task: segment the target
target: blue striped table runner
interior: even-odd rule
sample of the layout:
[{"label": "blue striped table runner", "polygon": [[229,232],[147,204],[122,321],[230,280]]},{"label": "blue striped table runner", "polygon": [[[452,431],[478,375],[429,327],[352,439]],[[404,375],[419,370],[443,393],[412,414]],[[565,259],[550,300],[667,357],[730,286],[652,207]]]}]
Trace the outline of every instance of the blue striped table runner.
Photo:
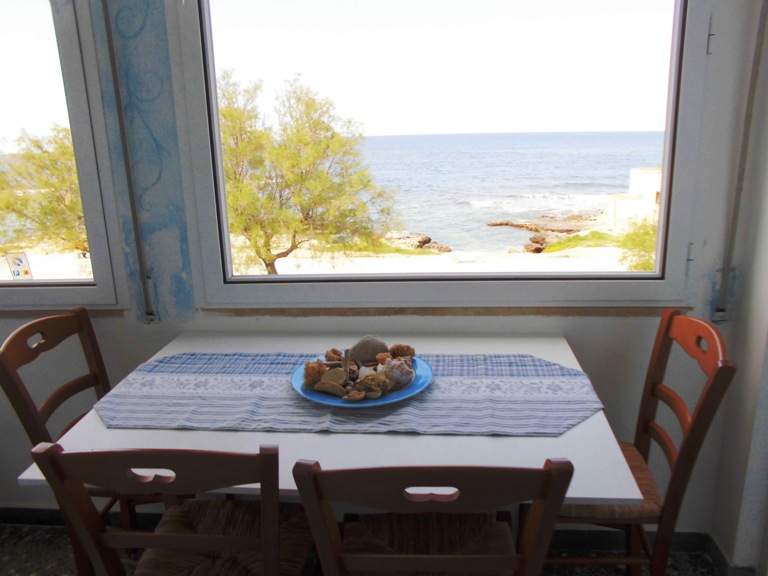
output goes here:
[{"label": "blue striped table runner", "polygon": [[290,378],[296,367],[319,355],[296,353],[258,354],[233,353],[225,354],[183,353],[148,362],[138,368],[94,406],[108,428],[127,428],[312,432],[376,433],[399,432],[438,434],[531,436],[558,436],[603,408],[587,376],[582,372],[529,355],[483,354],[419,354],[433,368],[433,381],[423,392],[396,404],[356,409],[328,407],[300,397],[292,388]]}]

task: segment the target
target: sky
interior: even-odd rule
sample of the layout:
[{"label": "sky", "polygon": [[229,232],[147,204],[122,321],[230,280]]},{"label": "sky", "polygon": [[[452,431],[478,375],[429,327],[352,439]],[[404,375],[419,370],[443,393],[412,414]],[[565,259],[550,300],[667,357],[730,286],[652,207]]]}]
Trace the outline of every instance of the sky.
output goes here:
[{"label": "sky", "polygon": [[674,0],[211,0],[216,69],[233,69],[241,82],[262,81],[265,102],[271,100],[296,75],[319,95],[332,99],[340,116],[360,121],[366,135],[501,132],[633,130],[664,130]]},{"label": "sky", "polygon": [[69,125],[61,72],[49,0],[0,0],[0,71],[4,80],[0,95],[0,152],[9,152],[15,148],[14,144],[22,129],[26,129],[30,134],[40,136],[49,133],[51,124]]},{"label": "sky", "polygon": [[[268,111],[289,80],[297,77],[321,97],[332,99],[340,116],[358,121],[365,135],[559,131],[664,130],[673,0],[319,0],[211,0],[216,70],[233,69],[239,82],[263,82],[262,105]],[[11,151],[22,128],[35,135],[46,135],[52,123],[67,125],[68,121],[48,0],[1,0],[0,5],[0,69],[6,80],[0,94],[0,151]]]}]

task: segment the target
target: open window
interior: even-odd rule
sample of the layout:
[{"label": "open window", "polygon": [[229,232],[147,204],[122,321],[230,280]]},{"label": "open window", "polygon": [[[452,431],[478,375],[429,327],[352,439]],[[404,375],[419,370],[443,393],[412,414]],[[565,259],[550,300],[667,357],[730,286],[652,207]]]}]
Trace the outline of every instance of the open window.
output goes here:
[{"label": "open window", "polygon": [[683,296],[688,243],[685,203],[691,191],[676,183],[676,147],[696,133],[682,125],[696,117],[695,103],[680,102],[683,60],[696,58],[685,49],[686,2],[596,3],[592,13],[583,3],[557,2],[557,8],[540,3],[310,2],[301,5],[265,2],[213,3],[201,0],[196,7],[174,9],[183,73],[177,74],[177,94],[183,91],[190,138],[190,186],[196,193],[206,303],[275,307],[374,306],[498,306],[630,303],[678,304]]},{"label": "open window", "polygon": [[105,151],[97,154],[96,138],[103,137],[104,127],[96,69],[95,56],[89,10],[86,4],[41,0],[3,3],[0,8],[3,31],[0,38],[8,85],[1,96],[0,178],[0,288],[5,306],[46,307],[116,304],[116,299],[107,236],[99,166],[106,179],[111,178]]}]

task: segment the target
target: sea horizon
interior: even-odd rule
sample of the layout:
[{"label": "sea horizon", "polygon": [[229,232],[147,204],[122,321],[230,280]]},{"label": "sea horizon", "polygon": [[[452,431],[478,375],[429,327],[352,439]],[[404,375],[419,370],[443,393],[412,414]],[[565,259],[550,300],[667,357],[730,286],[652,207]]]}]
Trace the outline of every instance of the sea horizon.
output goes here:
[{"label": "sea horizon", "polygon": [[665,130],[572,130],[568,131],[556,130],[545,130],[541,131],[527,131],[483,132],[449,132],[394,134],[364,134],[363,139],[373,138],[392,137],[396,138],[413,136],[417,137],[426,136],[476,136],[499,135],[524,135],[547,134],[663,134]]}]

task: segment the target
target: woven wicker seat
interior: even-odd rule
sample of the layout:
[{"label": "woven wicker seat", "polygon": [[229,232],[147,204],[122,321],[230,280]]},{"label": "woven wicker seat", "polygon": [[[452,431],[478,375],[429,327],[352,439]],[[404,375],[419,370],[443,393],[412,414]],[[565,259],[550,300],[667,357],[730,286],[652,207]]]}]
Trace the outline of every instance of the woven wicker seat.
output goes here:
[{"label": "woven wicker seat", "polygon": [[655,479],[642,456],[633,444],[626,442],[618,442],[625,458],[643,496],[643,505],[584,505],[566,504],[562,507],[561,516],[571,518],[584,518],[597,517],[605,519],[616,520],[624,518],[634,519],[639,518],[659,518],[662,507],[662,500]]},{"label": "woven wicker seat", "polygon": [[[180,505],[169,507],[154,531],[159,534],[229,535],[254,539],[254,548],[245,550],[204,552],[154,548],[146,549],[134,571],[133,576],[149,576],[161,574],[183,575],[188,574],[225,574],[233,576],[248,576],[264,574],[261,528],[261,508],[259,502],[229,499],[208,501],[189,500]],[[279,510],[279,575],[297,575],[302,573],[311,544],[311,535],[302,506],[282,503]]]},{"label": "woven wicker seat", "polygon": [[488,514],[367,514],[360,517],[346,517],[344,523],[344,547],[346,552],[352,554],[364,553],[371,554],[422,554],[426,555],[455,554],[459,555],[502,554],[515,555],[514,536],[509,523]]},{"label": "woven wicker seat", "polygon": [[[557,515],[574,470],[569,461],[547,461],[543,469],[525,469],[482,467],[429,467],[377,468],[323,471],[317,462],[300,461],[294,467],[294,477],[307,513],[324,576],[363,574],[461,573],[532,576],[540,572]],[[528,500],[533,501],[531,514],[517,541],[509,522],[492,512]],[[335,502],[382,511],[387,513],[363,514],[354,519],[346,518],[342,537],[331,505]]]},{"label": "woven wicker seat", "polygon": [[[107,452],[65,452],[59,445],[43,443],[33,449],[33,457],[45,475],[87,553],[96,575],[121,576],[127,573],[117,549],[145,549],[133,570],[134,576],[192,575],[271,576],[301,575],[312,546],[312,537],[301,506],[278,503],[278,452],[276,447],[262,447],[259,453],[249,454],[180,450],[131,450]],[[107,528],[88,496],[85,484],[98,486],[118,493],[145,494],[164,498],[170,505],[153,532]],[[254,483],[260,484],[261,500],[188,499],[186,495]]]}]

